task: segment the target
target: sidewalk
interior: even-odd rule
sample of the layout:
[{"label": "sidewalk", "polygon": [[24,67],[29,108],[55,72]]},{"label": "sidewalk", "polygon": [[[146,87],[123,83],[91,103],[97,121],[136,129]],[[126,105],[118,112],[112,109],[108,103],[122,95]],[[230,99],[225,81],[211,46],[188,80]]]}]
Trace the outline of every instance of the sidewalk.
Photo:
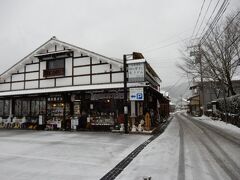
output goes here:
[{"label": "sidewalk", "polygon": [[[143,143],[141,144],[126,157],[120,162],[110,171],[101,178],[101,180],[112,180],[116,178],[121,172],[125,170],[130,163],[132,164],[132,161],[137,157],[139,153],[141,153],[144,148],[146,147],[161,135],[164,131],[170,122],[171,122],[172,118],[170,117],[168,121],[167,121],[154,131],[156,131],[154,135],[153,135],[147,140]],[[128,177],[127,179],[129,179]]]},{"label": "sidewalk", "polygon": [[179,124],[173,119],[165,131],[147,146],[142,151],[123,171],[116,179],[119,180],[126,180],[124,179],[133,180],[141,180],[145,177],[150,177],[154,180],[163,179],[177,179],[178,170],[179,150]]}]

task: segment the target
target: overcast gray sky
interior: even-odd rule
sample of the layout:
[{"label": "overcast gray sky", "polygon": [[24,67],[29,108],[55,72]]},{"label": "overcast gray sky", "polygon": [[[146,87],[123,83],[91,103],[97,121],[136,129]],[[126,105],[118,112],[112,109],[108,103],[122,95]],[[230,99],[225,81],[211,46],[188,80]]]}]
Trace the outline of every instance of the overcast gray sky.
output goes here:
[{"label": "overcast gray sky", "polygon": [[[176,67],[176,62],[181,62],[179,50],[184,49],[185,39],[191,37],[203,0],[20,0],[0,0],[0,60],[1,64],[0,69],[1,73],[55,35],[58,39],[104,55],[110,57],[122,58],[123,54],[128,54],[134,51],[142,52],[148,61],[159,75],[163,82],[162,86],[171,85],[178,81],[187,81],[181,77],[181,73]],[[240,0],[231,0],[227,13],[240,6]],[[209,16],[218,0],[213,0],[206,18]],[[212,0],[206,0],[205,9],[206,10],[208,3]]]}]

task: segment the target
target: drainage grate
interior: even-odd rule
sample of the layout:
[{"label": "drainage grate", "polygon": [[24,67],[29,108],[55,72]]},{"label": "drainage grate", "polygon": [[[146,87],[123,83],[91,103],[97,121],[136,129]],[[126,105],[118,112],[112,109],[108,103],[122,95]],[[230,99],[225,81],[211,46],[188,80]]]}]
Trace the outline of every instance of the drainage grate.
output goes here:
[{"label": "drainage grate", "polygon": [[157,133],[153,135],[147,140],[140,145],[134,150],[125,158],[120,162],[111,170],[100,179],[101,180],[114,180],[128,165],[146,146],[160,135],[163,133],[167,126],[170,122],[172,119],[172,117],[162,125],[159,129]]}]

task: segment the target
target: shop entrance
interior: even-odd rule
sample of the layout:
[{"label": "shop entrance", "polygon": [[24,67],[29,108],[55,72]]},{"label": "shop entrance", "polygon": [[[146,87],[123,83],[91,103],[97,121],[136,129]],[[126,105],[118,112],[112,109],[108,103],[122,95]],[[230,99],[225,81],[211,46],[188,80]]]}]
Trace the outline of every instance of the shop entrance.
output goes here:
[{"label": "shop entrance", "polygon": [[51,130],[64,128],[65,129],[70,125],[68,121],[70,113],[70,107],[69,103],[66,103],[61,95],[58,95],[50,97],[47,100],[47,111],[46,124],[46,128]]}]

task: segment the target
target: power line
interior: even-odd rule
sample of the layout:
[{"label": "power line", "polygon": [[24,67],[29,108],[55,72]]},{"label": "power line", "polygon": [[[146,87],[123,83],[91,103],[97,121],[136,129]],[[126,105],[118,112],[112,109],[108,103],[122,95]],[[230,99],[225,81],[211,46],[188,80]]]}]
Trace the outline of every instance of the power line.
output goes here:
[{"label": "power line", "polygon": [[157,43],[154,44],[156,45],[151,45],[144,48],[141,50],[143,51],[154,48],[153,46],[156,46],[162,43],[167,42],[175,37],[179,37],[180,39],[180,35],[187,32],[191,29],[193,28],[191,27],[192,28],[185,29],[185,30],[181,32],[176,34],[176,33],[168,38],[165,39],[157,42]]},{"label": "power line", "polygon": [[220,34],[217,38],[217,40],[220,36],[221,38],[221,36],[229,27],[233,22],[236,17],[240,14],[240,11],[238,11],[238,12],[231,20],[225,28]]},{"label": "power line", "polygon": [[208,29],[205,33],[200,40],[200,42],[204,43],[203,42],[203,41],[205,42],[206,40],[212,32],[215,27],[216,27],[217,23],[222,15],[224,11],[222,10],[224,10],[223,6],[221,6],[218,12],[210,25]]},{"label": "power line", "polygon": [[180,40],[167,44],[163,46],[158,47],[150,49],[151,50],[142,51],[145,53],[154,51],[159,49],[166,48],[179,43],[183,42],[184,40],[191,39],[189,37],[181,40]]},{"label": "power line", "polygon": [[197,37],[198,34],[201,28],[201,26],[202,26],[204,21],[209,9],[212,2],[212,0],[210,0],[209,4],[208,5],[207,10],[206,10],[203,18],[197,32],[195,37]]},{"label": "power line", "polygon": [[200,41],[200,43],[203,39],[205,43],[206,40],[212,32],[215,27],[216,27],[218,22],[223,15],[227,8],[229,4],[229,0],[224,0],[224,1],[218,11],[215,17],[209,27],[209,28],[203,36]]},{"label": "power line", "polygon": [[202,3],[200,11],[195,25],[193,32],[191,36],[191,40],[194,34],[199,20],[202,12],[203,7],[205,3],[205,0],[203,0],[203,3]]},{"label": "power line", "polygon": [[225,49],[227,50],[237,41],[240,36],[240,35],[238,36],[237,37],[230,45],[227,45],[229,46]]},{"label": "power line", "polygon": [[227,8],[229,4],[229,0],[224,0],[224,1],[221,6],[212,22],[209,27],[209,29],[208,29],[200,40],[200,44],[203,44],[207,39],[212,32],[213,30],[216,26],[218,22],[223,15]]},{"label": "power line", "polygon": [[205,26],[202,31],[201,35],[199,36],[201,37],[205,31],[206,27],[207,28],[210,21],[214,13],[215,12],[220,1],[221,0],[218,0],[217,4],[215,5],[214,9],[211,14]]},{"label": "power line", "polygon": [[228,1],[229,0],[224,0],[222,4],[218,10],[218,11],[215,16],[213,20],[209,26],[209,27],[208,29],[202,37],[200,41],[201,42],[204,38],[204,41],[207,39],[210,34],[217,24],[217,22],[218,22],[220,18],[223,14],[225,12],[225,8]]}]

